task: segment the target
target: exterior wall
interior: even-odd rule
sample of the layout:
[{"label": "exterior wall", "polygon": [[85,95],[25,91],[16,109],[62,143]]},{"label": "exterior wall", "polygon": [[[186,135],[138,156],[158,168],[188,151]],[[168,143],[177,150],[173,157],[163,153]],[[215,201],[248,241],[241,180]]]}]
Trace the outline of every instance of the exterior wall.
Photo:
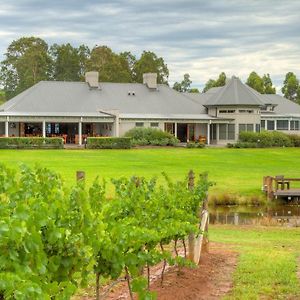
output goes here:
[{"label": "exterior wall", "polygon": [[[260,115],[260,111],[259,107],[245,107],[243,106],[239,107],[233,106],[230,106],[226,107],[219,107],[217,108],[218,112],[217,116],[230,119],[234,119],[233,123],[235,124],[235,140],[231,140],[235,142],[238,138],[239,132],[239,124],[253,124],[254,132],[255,130],[255,124],[260,124],[261,117]],[[233,110],[236,112],[232,113],[223,113],[220,111],[224,111],[225,110]],[[224,141],[219,140],[220,144],[230,142],[230,140],[222,140]],[[249,110],[253,110],[253,113],[241,112],[239,111],[241,110],[245,111]]]},{"label": "exterior wall", "polygon": [[120,132],[119,130],[120,136],[124,136],[127,131],[136,127],[136,123],[139,122],[144,123],[144,128],[148,128],[151,127],[151,123],[158,123],[159,126],[157,127],[153,127],[151,128],[156,128],[161,130],[164,131],[164,122],[158,121],[152,120],[154,121],[135,120],[137,121],[121,121],[120,124]]}]

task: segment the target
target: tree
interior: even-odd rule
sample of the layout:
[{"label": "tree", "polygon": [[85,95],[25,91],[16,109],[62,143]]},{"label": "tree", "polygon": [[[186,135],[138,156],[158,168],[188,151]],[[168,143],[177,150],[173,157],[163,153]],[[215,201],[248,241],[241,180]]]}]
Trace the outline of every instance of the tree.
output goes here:
[{"label": "tree", "polygon": [[218,79],[216,79],[218,80],[210,79],[207,81],[203,90],[203,93],[207,92],[210,89],[214,87],[220,87],[225,85],[226,83],[226,78],[227,78],[225,73],[223,72],[221,74],[220,72]]},{"label": "tree", "polygon": [[12,42],[9,46],[5,55],[5,60],[1,62],[1,82],[4,87],[4,89],[7,99],[9,99],[28,88],[40,81],[48,79],[50,74],[51,64],[51,59],[48,53],[48,45],[44,40],[34,37],[23,37]]},{"label": "tree", "polygon": [[81,79],[81,75],[80,54],[79,49],[73,47],[69,44],[64,44],[60,45],[54,44],[50,49],[50,53],[52,57],[53,61],[53,73],[52,75],[54,80],[63,81],[78,81]]},{"label": "tree", "polygon": [[253,73],[252,71],[247,79],[246,84],[255,90],[262,94],[264,94],[264,82],[262,78],[255,72],[253,70]]},{"label": "tree", "polygon": [[155,53],[148,51],[143,51],[143,52],[140,58],[135,62],[133,70],[134,76],[135,81],[141,83],[143,82],[143,74],[146,73],[157,73],[157,82],[159,83],[168,84],[168,80],[169,72],[168,68],[163,59],[164,58],[158,57]]},{"label": "tree", "polygon": [[99,81],[110,82],[131,82],[132,78],[131,73],[128,62],[124,56],[114,53],[109,47],[105,46],[95,46],[91,52],[90,57],[87,61],[87,71],[99,71]]},{"label": "tree", "polygon": [[269,74],[264,74],[262,78],[264,86],[264,93],[267,94],[276,94],[276,89],[277,88],[273,87],[273,84]]},{"label": "tree", "polygon": [[300,88],[299,81],[296,76],[293,72],[288,72],[286,75],[282,89],[282,92],[286,98],[295,102],[300,102]]},{"label": "tree", "polygon": [[181,83],[175,82],[173,86],[173,89],[177,90],[179,92],[199,93],[199,90],[196,88],[192,88],[190,87],[192,82],[190,79],[190,76],[187,72],[184,76],[183,81],[182,79]]},{"label": "tree", "polygon": [[5,92],[2,90],[0,90],[0,105],[4,103],[6,100],[5,96]]}]

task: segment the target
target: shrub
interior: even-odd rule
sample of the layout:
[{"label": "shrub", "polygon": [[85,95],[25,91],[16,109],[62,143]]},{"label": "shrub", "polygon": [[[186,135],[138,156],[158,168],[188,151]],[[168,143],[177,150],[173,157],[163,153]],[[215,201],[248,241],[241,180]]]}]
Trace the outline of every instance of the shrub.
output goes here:
[{"label": "shrub", "polygon": [[132,144],[134,145],[143,146],[147,145],[168,146],[174,146],[179,143],[179,140],[176,138],[171,134],[163,131],[159,129],[151,128],[134,128],[130,130],[125,134],[126,137],[130,137],[132,140]]},{"label": "shrub", "polygon": [[131,139],[127,137],[88,137],[87,140],[87,148],[92,149],[127,149],[131,148]]},{"label": "shrub", "polygon": [[239,141],[233,146],[236,148],[255,148],[278,147],[290,147],[294,145],[289,135],[281,132],[275,131],[263,131],[259,133],[253,132],[241,132],[239,135]]},{"label": "shrub", "polygon": [[203,143],[194,142],[191,142],[187,143],[187,148],[204,148],[205,146],[205,144]]},{"label": "shrub", "polygon": [[290,135],[289,136],[289,137],[291,141],[295,148],[296,147],[300,147],[300,135],[292,134]]},{"label": "shrub", "polygon": [[1,137],[0,140],[0,149],[59,149],[63,148],[63,139],[61,138],[52,138],[32,137]]}]

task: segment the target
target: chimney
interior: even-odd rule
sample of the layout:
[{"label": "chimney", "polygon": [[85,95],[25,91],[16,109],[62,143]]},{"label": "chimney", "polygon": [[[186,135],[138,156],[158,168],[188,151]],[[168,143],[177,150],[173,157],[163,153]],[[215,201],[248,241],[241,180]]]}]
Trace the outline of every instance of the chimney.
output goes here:
[{"label": "chimney", "polygon": [[85,82],[87,82],[89,84],[90,88],[99,88],[98,77],[99,77],[99,73],[95,71],[90,71],[92,72],[86,72],[85,75]]},{"label": "chimney", "polygon": [[155,73],[144,73],[143,76],[143,84],[146,84],[149,89],[157,89],[157,74]]}]

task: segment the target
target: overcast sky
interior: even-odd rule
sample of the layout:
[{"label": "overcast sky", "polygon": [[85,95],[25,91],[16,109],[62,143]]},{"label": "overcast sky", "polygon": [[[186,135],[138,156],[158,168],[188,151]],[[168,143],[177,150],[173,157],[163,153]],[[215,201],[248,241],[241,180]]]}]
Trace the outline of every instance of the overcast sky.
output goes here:
[{"label": "overcast sky", "polygon": [[119,0],[115,1],[87,0],[47,0],[0,0],[0,55],[1,61],[7,47],[13,40],[25,36],[37,36],[46,40],[49,44],[69,42],[75,46],[83,43],[91,47],[98,45],[106,45],[112,48],[114,52],[130,51],[138,56],[144,50],[149,50],[164,58],[170,70],[170,83],[181,80],[184,73],[190,73],[194,86],[202,86],[208,79],[217,77],[220,72],[225,71],[228,76],[236,75],[245,80],[253,69],[260,74],[269,73],[277,87],[281,85],[286,73],[291,70],[300,76],[300,1],[266,0],[251,1],[225,0],[204,1],[200,0]]}]

